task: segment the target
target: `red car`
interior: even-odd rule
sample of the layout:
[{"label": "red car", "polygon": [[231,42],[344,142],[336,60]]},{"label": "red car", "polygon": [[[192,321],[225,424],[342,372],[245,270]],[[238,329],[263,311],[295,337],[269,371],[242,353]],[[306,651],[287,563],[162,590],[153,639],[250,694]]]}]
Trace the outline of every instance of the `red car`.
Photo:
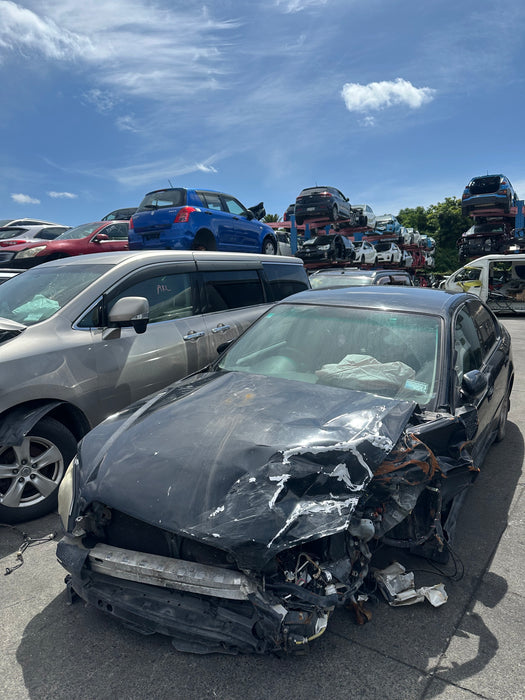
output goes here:
[{"label": "red car", "polygon": [[71,256],[108,251],[119,251],[128,249],[128,221],[99,221],[82,225],[68,230],[53,240],[33,241],[10,246],[8,250],[10,255],[9,259],[2,258],[2,267],[27,268],[51,260]]}]

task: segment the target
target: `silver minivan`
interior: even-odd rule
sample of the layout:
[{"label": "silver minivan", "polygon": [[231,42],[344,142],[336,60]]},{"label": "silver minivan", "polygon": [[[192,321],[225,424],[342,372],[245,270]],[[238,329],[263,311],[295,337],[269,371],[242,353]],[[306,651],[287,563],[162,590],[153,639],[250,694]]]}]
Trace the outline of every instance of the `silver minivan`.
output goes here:
[{"label": "silver minivan", "polygon": [[256,254],[185,251],[123,251],[73,257],[40,265],[2,284],[0,292],[0,520],[11,523],[38,517],[55,508],[58,486],[80,439],[94,426],[113,413],[206,365],[216,357],[219,348],[241,334],[271,303],[311,286],[301,261],[297,258]]}]

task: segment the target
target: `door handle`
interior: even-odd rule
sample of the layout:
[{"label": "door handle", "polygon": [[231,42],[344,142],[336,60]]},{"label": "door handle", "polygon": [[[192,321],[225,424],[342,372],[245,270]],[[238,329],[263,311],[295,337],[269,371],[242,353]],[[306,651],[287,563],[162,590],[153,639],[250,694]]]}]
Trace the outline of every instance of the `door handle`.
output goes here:
[{"label": "door handle", "polygon": [[183,340],[187,341],[196,339],[204,336],[206,332],[200,331],[201,332],[194,331],[190,331],[187,335],[183,336]]},{"label": "door handle", "polygon": [[218,333],[224,332],[230,329],[232,327],[229,325],[220,323],[217,327],[211,329],[211,332],[215,334]]}]

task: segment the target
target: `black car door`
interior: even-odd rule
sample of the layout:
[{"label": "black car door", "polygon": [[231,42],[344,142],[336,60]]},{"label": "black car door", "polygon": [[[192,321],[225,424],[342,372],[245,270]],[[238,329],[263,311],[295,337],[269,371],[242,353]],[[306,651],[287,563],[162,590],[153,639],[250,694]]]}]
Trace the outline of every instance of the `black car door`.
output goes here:
[{"label": "black car door", "polygon": [[[457,405],[468,403],[475,405],[478,412],[478,428],[473,447],[473,458],[476,465],[480,465],[493,439],[501,404],[506,394],[508,354],[501,349],[502,340],[498,322],[480,301],[474,298],[461,306],[455,317],[453,333],[454,370],[457,382]],[[466,395],[461,390],[461,383],[464,375],[473,370],[479,370],[484,376],[486,385],[482,391],[475,396]]]}]

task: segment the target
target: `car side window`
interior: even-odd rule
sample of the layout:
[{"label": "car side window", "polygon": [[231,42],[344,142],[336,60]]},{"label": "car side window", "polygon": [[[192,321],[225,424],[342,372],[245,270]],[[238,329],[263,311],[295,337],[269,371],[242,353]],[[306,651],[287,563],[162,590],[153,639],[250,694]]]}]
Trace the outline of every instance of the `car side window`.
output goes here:
[{"label": "car side window", "polygon": [[107,235],[109,239],[113,240],[116,239],[127,239],[128,235],[128,223],[120,223],[118,224],[113,224],[105,227],[101,233],[103,233]]},{"label": "car side window", "polygon": [[246,209],[235,199],[229,196],[223,195],[223,198],[228,211],[232,214],[237,215],[242,215],[246,213]]},{"label": "car side window", "polygon": [[203,313],[208,313],[262,304],[266,302],[262,281],[256,268],[246,270],[201,271],[204,288]]},{"label": "car side window", "polygon": [[481,347],[482,353],[484,359],[488,357],[492,351],[497,341],[498,333],[495,320],[488,310],[478,301],[471,301],[468,305],[476,327]]},{"label": "car side window", "polygon": [[308,277],[302,265],[288,265],[276,263],[262,263],[264,268],[271,292],[271,300],[278,301],[292,294],[303,291],[309,288]]},{"label": "car side window", "polygon": [[221,200],[219,195],[215,193],[207,192],[205,193],[200,193],[200,198],[205,200],[205,205],[209,209],[220,211],[223,211]]},{"label": "car side window", "polygon": [[483,356],[482,349],[475,322],[471,315],[468,312],[468,308],[465,304],[458,313],[455,319],[453,340],[455,355],[454,367],[458,382],[460,385],[464,374],[472,370],[481,368],[483,361]]},{"label": "car side window", "polygon": [[107,325],[107,320],[104,316],[104,310],[108,311],[118,299],[130,296],[136,296],[145,297],[149,303],[149,323],[169,321],[194,315],[193,295],[192,290],[195,285],[195,273],[183,272],[168,274],[159,274],[146,277],[119,288],[116,294],[109,294],[103,303],[102,299],[76,324],[78,328],[95,328]]},{"label": "car side window", "polygon": [[187,317],[193,315],[192,292],[192,273],[183,272],[179,273],[153,276],[135,283],[119,291],[118,295],[111,299],[111,306],[120,298],[128,296],[138,296],[145,297],[149,303],[149,323],[153,323],[172,320]]}]

